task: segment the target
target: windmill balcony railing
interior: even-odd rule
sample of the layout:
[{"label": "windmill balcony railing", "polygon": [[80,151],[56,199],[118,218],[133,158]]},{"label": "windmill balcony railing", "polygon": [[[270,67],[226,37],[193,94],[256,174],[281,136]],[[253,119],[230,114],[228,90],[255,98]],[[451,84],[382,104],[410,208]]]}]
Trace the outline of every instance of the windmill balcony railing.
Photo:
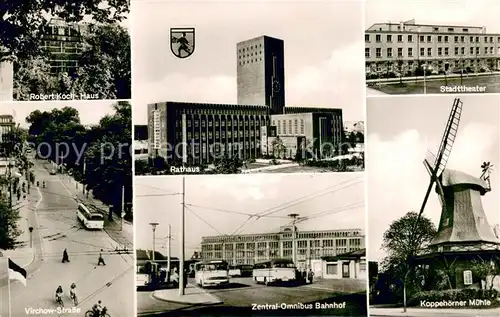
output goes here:
[{"label": "windmill balcony railing", "polygon": [[451,252],[461,252],[484,251],[500,251],[500,244],[492,243],[477,243],[479,244],[467,245],[457,245],[437,247],[433,247],[422,249],[417,252],[417,256],[421,256],[438,253]]}]

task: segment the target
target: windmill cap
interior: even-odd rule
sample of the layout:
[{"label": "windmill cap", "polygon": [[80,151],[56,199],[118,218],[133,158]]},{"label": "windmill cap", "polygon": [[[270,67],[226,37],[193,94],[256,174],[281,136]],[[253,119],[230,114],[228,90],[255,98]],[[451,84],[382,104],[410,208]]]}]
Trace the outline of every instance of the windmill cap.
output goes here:
[{"label": "windmill cap", "polygon": [[489,187],[487,183],[483,180],[479,178],[460,171],[445,169],[441,175],[441,182],[443,187],[448,187],[462,185],[467,185],[473,187],[477,190],[481,192],[483,196],[488,190],[489,192]]}]

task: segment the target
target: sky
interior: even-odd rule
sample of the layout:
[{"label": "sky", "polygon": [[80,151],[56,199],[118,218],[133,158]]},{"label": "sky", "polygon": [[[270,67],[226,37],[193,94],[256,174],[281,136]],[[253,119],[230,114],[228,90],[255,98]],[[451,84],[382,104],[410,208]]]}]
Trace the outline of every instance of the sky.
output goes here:
[{"label": "sky", "polygon": [[97,124],[100,120],[100,119],[108,114],[113,114],[115,110],[111,107],[118,101],[114,100],[104,100],[100,101],[54,101],[42,102],[38,101],[28,102],[4,102],[0,103],[0,114],[9,114],[14,116],[16,122],[20,124],[21,127],[25,128],[29,128],[29,124],[24,119],[32,112],[37,110],[42,111],[50,111],[55,108],[60,109],[67,106],[72,107],[78,110],[81,122],[83,125],[92,124]]},{"label": "sky", "polygon": [[[205,236],[211,236],[223,234],[232,235],[241,226],[239,233],[264,233],[279,232],[280,227],[291,223],[288,214],[298,213],[300,217],[311,217],[297,224],[298,230],[365,229],[364,178],[362,173],[326,173],[324,174],[299,174],[233,175],[185,176],[185,201],[186,205],[185,224],[186,257],[192,257],[194,250],[200,250],[201,238]],[[168,226],[171,225],[171,256],[179,256],[182,207],[182,177],[174,176],[135,176],[135,246],[139,249],[152,249],[152,228],[149,223],[159,223],[156,229],[156,249],[166,255],[167,246]],[[272,208],[275,212],[257,220],[246,215],[261,213]]]},{"label": "sky", "polygon": [[[364,76],[363,7],[361,1],[271,1],[212,1],[206,0],[191,2],[132,1],[132,82],[135,105],[134,124],[147,124],[147,103],[163,101],[178,101],[237,104],[236,77],[236,43],[263,35],[280,38],[285,42],[285,69],[286,105],[291,106],[310,106],[342,108],[345,120],[350,121],[364,120]],[[191,57],[184,59],[175,58],[170,49],[170,27],[195,27],[195,51]]]},{"label": "sky", "polygon": [[395,0],[366,0],[365,18],[366,20],[366,29],[375,23],[382,23],[389,22],[396,23],[409,20],[414,19],[416,23],[427,24],[433,24],[475,26],[485,26],[488,33],[500,33],[500,25],[498,22],[498,17],[500,13],[500,1],[494,0],[457,0],[435,1]]},{"label": "sky", "polygon": [[[383,235],[392,222],[402,217],[409,211],[419,212],[429,181],[429,175],[423,163],[427,151],[437,152],[449,115],[454,100],[453,96],[404,96],[400,97],[377,97],[367,98],[367,126],[366,163],[368,193],[367,197],[369,248],[369,257],[373,260],[381,260],[386,254],[381,248]],[[498,96],[486,95],[461,96],[463,107],[459,130],[448,161],[447,168],[461,171],[477,177],[481,174],[481,164],[485,161],[490,161],[495,167],[499,167],[499,111],[500,101]],[[491,227],[499,222],[499,178],[497,170],[492,172],[491,179],[492,191],[483,196],[483,207]],[[438,227],[441,208],[437,194],[432,190],[423,213]]]}]

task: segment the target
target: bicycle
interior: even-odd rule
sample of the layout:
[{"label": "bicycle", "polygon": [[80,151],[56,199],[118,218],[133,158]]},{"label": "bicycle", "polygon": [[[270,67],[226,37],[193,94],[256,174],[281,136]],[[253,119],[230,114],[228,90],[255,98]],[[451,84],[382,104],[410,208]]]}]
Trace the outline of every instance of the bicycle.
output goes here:
[{"label": "bicycle", "polygon": [[73,304],[76,307],[78,304],[78,299],[75,293],[71,293],[70,296],[71,300],[72,298]]},{"label": "bicycle", "polygon": [[[89,310],[85,313],[85,317],[94,317],[94,311],[90,309],[91,310]],[[102,317],[112,317],[107,313],[105,313],[103,314],[99,315]]]},{"label": "bicycle", "polygon": [[62,299],[62,296],[60,296],[56,295],[56,302],[59,306],[64,307],[64,303]]}]

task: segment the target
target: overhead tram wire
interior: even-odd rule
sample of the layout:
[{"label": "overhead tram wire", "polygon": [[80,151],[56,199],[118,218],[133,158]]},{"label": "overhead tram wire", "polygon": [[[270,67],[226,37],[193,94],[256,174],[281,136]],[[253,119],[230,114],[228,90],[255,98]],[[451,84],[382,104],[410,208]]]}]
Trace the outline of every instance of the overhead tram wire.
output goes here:
[{"label": "overhead tram wire", "polygon": [[173,193],[173,192],[157,187],[150,185],[138,183],[134,184],[137,186],[141,186],[157,190],[162,192],[169,193]]},{"label": "overhead tram wire", "polygon": [[[334,193],[349,187],[362,183],[362,181],[351,184],[338,189],[329,191],[325,193],[320,193],[326,191],[324,190],[329,190],[338,186],[361,178],[357,178],[342,182],[338,184],[330,186],[318,192],[309,194],[304,196],[300,198],[295,199],[287,203],[284,203],[268,209],[263,212],[254,215],[255,219],[251,224],[253,224],[263,217],[268,217],[272,214],[283,210],[303,203],[329,194]],[[314,197],[308,197],[312,195]]]},{"label": "overhead tram wire", "polygon": [[183,194],[181,193],[168,193],[170,194],[164,193],[166,194],[149,194],[139,195],[135,195],[135,197],[156,197],[173,196],[178,196]]},{"label": "overhead tram wire", "polygon": [[[247,216],[255,216],[254,214],[241,212],[228,210],[226,209],[213,208],[211,207],[198,205],[190,204],[186,204],[186,206],[190,206],[192,207],[205,209],[210,210],[223,212],[233,214],[235,214]],[[287,219],[290,217],[284,216],[265,216],[263,217],[274,218],[280,218]]]}]

